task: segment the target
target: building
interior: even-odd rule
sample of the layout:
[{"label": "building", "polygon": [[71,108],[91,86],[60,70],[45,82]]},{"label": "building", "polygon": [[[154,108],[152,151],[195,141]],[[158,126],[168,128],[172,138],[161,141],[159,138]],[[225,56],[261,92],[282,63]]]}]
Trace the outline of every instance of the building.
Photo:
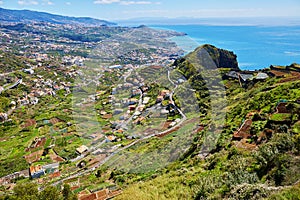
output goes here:
[{"label": "building", "polygon": [[34,75],[34,70],[32,69],[24,69],[24,72],[32,75],[33,73]]},{"label": "building", "polygon": [[290,113],[286,107],[288,103],[286,102],[279,102],[276,107],[276,112],[279,113]]},{"label": "building", "polygon": [[130,105],[128,108],[129,111],[134,111],[136,109],[136,105]]},{"label": "building", "polygon": [[110,69],[122,69],[124,67],[120,65],[113,65],[108,67]]},{"label": "building", "polygon": [[8,119],[8,115],[5,113],[0,113],[0,122],[3,122],[7,120]]},{"label": "building", "polygon": [[115,142],[117,138],[113,135],[109,135],[111,136],[107,136],[106,141],[107,142]]},{"label": "building", "polygon": [[168,90],[162,90],[160,94],[160,96],[164,96],[163,97],[170,95],[170,91]]},{"label": "building", "polygon": [[156,100],[157,103],[159,103],[163,101],[164,99],[164,97],[162,96],[158,96]]},{"label": "building", "polygon": [[134,98],[131,98],[128,103],[130,105],[134,105],[138,103],[138,100]]},{"label": "building", "polygon": [[141,105],[138,107],[138,111],[142,112],[142,110],[143,112],[146,106],[145,105]]},{"label": "building", "polygon": [[260,72],[256,75],[256,79],[259,80],[264,80],[270,77],[265,73],[261,72]]},{"label": "building", "polygon": [[238,140],[242,139],[246,139],[251,137],[250,131],[252,123],[252,120],[248,119],[243,122],[245,123],[243,123],[238,131],[234,133],[233,138]]},{"label": "building", "polygon": [[141,103],[146,104],[150,101],[151,98],[149,97],[144,97],[143,102]]},{"label": "building", "polygon": [[88,147],[84,145],[81,146],[77,148],[76,147],[76,151],[78,154],[82,154],[88,151]]},{"label": "building", "polygon": [[29,168],[29,172],[30,176],[32,179],[39,178],[44,175],[45,175],[45,171],[42,166],[38,165],[36,166],[32,166]]},{"label": "building", "polygon": [[239,74],[239,78],[244,82],[251,80],[253,80],[254,76],[251,74]]}]

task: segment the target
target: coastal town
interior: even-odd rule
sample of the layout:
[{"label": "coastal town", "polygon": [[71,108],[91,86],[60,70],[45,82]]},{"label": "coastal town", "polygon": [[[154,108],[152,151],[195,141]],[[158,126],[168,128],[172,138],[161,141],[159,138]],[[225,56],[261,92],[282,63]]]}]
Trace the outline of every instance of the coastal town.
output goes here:
[{"label": "coastal town", "polygon": [[[182,36],[186,34],[168,30],[153,29],[143,25],[136,27],[125,27],[102,25],[85,26],[81,24],[65,24],[45,22],[33,22],[27,23],[5,22],[0,25],[0,184],[0,197],[14,193],[19,184],[30,182],[37,185],[39,192],[45,191],[47,187],[68,188],[80,200],[105,200],[123,195],[128,189],[138,187],[148,181],[159,180],[147,187],[160,187],[159,183],[162,178],[167,185],[175,173],[180,178],[175,182],[191,191],[191,185],[205,185],[207,180],[202,181],[200,174],[206,173],[219,183],[241,177],[250,183],[256,182],[262,184],[270,183],[283,188],[280,184],[284,182],[281,171],[299,182],[299,158],[277,158],[274,152],[285,152],[288,156],[297,154],[300,129],[299,95],[300,65],[296,63],[286,66],[273,66],[259,70],[241,70],[238,65],[236,55],[232,52],[209,45],[204,45],[187,55],[169,38]],[[277,159],[259,158],[262,147],[269,144],[278,146],[273,152],[262,153],[262,157],[270,154]],[[263,171],[268,168],[279,174],[256,174],[257,169]],[[284,165],[289,162],[294,164],[287,173]],[[192,62],[199,57],[206,61],[200,64]],[[226,183],[226,192],[230,191],[230,184]],[[220,174],[225,168],[233,171]],[[247,161],[239,155],[247,156]],[[185,175],[191,179],[185,181]],[[286,153],[284,145],[288,145]]]}]

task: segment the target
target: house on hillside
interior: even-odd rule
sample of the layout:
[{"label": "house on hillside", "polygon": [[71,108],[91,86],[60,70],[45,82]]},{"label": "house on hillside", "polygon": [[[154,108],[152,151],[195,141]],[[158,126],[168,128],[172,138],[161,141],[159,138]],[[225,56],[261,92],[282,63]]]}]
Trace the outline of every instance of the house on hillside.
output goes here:
[{"label": "house on hillside", "polygon": [[8,115],[5,113],[0,113],[0,122],[3,122],[8,120]]},{"label": "house on hillside", "polygon": [[143,104],[138,107],[138,111],[142,112],[143,111],[145,110],[146,106]]},{"label": "house on hillside", "polygon": [[45,171],[42,166],[38,165],[36,166],[32,166],[29,168],[29,172],[30,176],[32,179],[39,178],[44,175],[45,175]]},{"label": "house on hillside", "polygon": [[286,100],[280,100],[276,107],[276,113],[290,113],[287,108],[286,105],[287,107],[288,101]]},{"label": "house on hillside", "polygon": [[144,85],[138,88],[144,93],[148,91],[149,89],[149,87]]},{"label": "house on hillside", "polygon": [[77,148],[76,147],[76,152],[81,155],[82,154],[88,151],[89,150],[87,146],[83,145],[81,146]]},{"label": "house on hillside", "polygon": [[233,138],[234,139],[238,140],[242,139],[246,139],[251,137],[250,131],[252,123],[252,120],[250,119],[248,119],[243,122],[245,123],[243,123],[238,131],[234,133]]},{"label": "house on hillside", "polygon": [[241,74],[240,72],[239,77],[239,79],[244,82],[246,82],[250,80],[253,80],[254,76],[251,74]]},{"label": "house on hillside", "polygon": [[121,65],[113,65],[108,67],[110,69],[122,69],[124,67]]},{"label": "house on hillside", "polygon": [[156,103],[159,103],[163,101],[164,99],[164,97],[162,96],[157,96]]},{"label": "house on hillside", "polygon": [[269,76],[269,75],[265,73],[261,72],[260,72],[256,75],[255,79],[258,80],[265,80],[270,77]]},{"label": "house on hillside", "polygon": [[116,142],[117,138],[113,135],[108,136],[106,138],[106,142]]},{"label": "house on hillside", "polygon": [[122,113],[123,111],[123,109],[115,109],[113,112],[114,115],[117,115]]},{"label": "house on hillside", "polygon": [[130,105],[134,105],[138,103],[138,100],[134,98],[133,98],[129,99],[128,105],[129,104]]},{"label": "house on hillside", "polygon": [[131,97],[133,97],[137,96],[141,94],[141,91],[139,89],[135,89],[131,91]]},{"label": "house on hillside", "polygon": [[130,111],[134,111],[136,109],[136,105],[131,105],[129,106],[128,107],[129,112]]},{"label": "house on hillside", "polygon": [[168,90],[163,90],[160,92],[160,96],[163,96],[164,98],[170,95],[170,91]]},{"label": "house on hillside", "polygon": [[120,194],[121,194],[122,191],[119,189],[109,189],[107,188],[102,190],[94,192],[95,193],[88,193],[88,194],[85,192],[79,193],[78,198],[80,200],[104,200],[111,199],[115,197]]},{"label": "house on hillside", "polygon": [[287,103],[282,102],[278,103],[278,105],[276,107],[276,112],[279,113],[289,113],[289,112],[286,107],[287,105]]},{"label": "house on hillside", "polygon": [[144,97],[142,104],[143,103],[144,104],[148,104],[151,98],[149,97]]},{"label": "house on hillside", "polygon": [[33,73],[34,75],[34,70],[30,68],[29,69],[25,69],[23,70],[24,72],[32,75]]},{"label": "house on hillside", "polygon": [[0,87],[0,92],[1,94],[4,90],[4,89],[1,85]]},{"label": "house on hillside", "polygon": [[228,78],[237,79],[238,79],[239,75],[238,72],[234,71],[230,71],[224,75]]}]

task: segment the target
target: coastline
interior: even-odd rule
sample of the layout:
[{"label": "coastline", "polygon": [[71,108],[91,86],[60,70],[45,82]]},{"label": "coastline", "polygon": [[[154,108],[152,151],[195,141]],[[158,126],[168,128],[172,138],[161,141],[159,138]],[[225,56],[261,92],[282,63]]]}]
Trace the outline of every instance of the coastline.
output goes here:
[{"label": "coastline", "polygon": [[273,65],[280,65],[284,66],[289,65],[292,63],[299,63],[300,47],[300,26],[284,27],[279,26],[275,27],[247,26],[220,26],[198,25],[151,25],[150,28],[162,30],[169,30],[186,33],[186,36],[179,36],[170,38],[170,40],[174,42],[187,53],[186,54],[192,51],[197,47],[204,44],[211,44],[219,48],[220,48],[232,51],[237,55],[239,66],[242,70],[257,70],[267,68]]}]

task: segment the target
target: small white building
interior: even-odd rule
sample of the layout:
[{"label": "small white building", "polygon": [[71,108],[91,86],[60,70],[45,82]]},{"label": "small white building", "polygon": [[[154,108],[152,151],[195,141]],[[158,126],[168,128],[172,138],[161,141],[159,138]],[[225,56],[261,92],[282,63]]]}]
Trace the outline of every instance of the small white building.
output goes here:
[{"label": "small white building", "polygon": [[83,145],[81,146],[77,148],[76,147],[76,152],[80,154],[82,154],[88,151],[89,150],[87,146]]}]

